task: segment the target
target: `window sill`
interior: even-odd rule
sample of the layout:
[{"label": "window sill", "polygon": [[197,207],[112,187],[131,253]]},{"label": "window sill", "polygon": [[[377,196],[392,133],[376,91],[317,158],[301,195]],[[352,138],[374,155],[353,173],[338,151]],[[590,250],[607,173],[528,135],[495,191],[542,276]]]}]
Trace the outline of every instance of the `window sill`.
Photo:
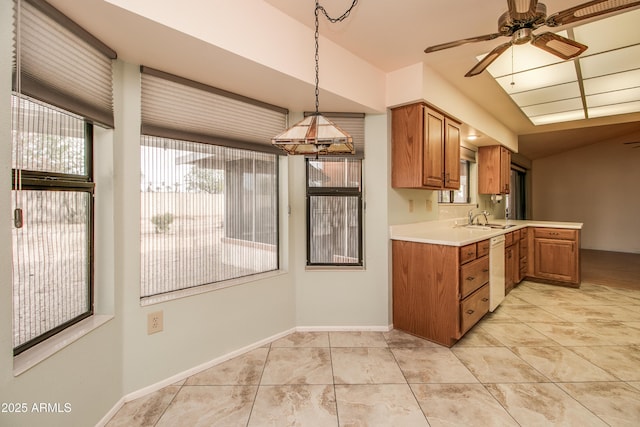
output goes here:
[{"label": "window sill", "polygon": [[306,266],[305,269],[307,271],[365,271],[365,266],[341,266],[337,265],[335,266]]},{"label": "window sill", "polygon": [[114,315],[94,315],[85,319],[57,334],[14,357],[13,370],[14,376],[18,376],[30,369],[51,356],[114,318]]},{"label": "window sill", "polygon": [[176,299],[188,297],[229,287],[245,284],[282,275],[288,273],[284,270],[276,270],[238,278],[194,287],[170,292],[163,294],[146,297],[142,297],[140,301],[140,306],[147,306],[162,303]]}]

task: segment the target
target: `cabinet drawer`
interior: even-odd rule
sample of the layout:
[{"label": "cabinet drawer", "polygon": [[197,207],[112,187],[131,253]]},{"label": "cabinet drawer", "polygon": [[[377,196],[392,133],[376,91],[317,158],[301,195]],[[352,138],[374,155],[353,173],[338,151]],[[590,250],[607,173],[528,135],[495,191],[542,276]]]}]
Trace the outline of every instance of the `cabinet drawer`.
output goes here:
[{"label": "cabinet drawer", "polygon": [[534,228],[534,238],[544,238],[566,240],[576,240],[577,234],[577,230],[568,229],[548,228]]},{"label": "cabinet drawer", "polygon": [[481,319],[489,310],[489,285],[487,284],[474,293],[460,303],[461,329],[461,334],[465,333]]},{"label": "cabinet drawer", "polygon": [[460,291],[461,297],[462,299],[489,281],[489,260],[487,256],[485,256],[462,266],[460,272]]},{"label": "cabinet drawer", "polygon": [[483,241],[477,242],[476,256],[479,258],[485,256],[489,254],[489,250],[490,244],[489,240],[485,240]]},{"label": "cabinet drawer", "polygon": [[460,247],[460,263],[463,264],[475,259],[476,257],[477,252],[476,245],[475,243]]}]

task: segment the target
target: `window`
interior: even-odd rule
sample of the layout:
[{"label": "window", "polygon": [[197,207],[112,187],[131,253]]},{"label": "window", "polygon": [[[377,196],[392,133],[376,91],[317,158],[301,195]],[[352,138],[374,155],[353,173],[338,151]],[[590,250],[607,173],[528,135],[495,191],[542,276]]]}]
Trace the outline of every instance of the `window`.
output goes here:
[{"label": "window", "polygon": [[457,190],[440,191],[438,197],[438,203],[458,203],[465,204],[471,202],[469,189],[470,187],[470,161],[464,159],[460,161],[460,188]]},{"label": "window", "polygon": [[12,167],[13,171],[12,208],[22,212],[23,226],[15,226],[12,231],[13,255],[13,296],[14,354],[18,354],[93,313],[92,271],[93,225],[92,136],[92,126],[82,118],[47,104],[13,94],[12,101],[14,122]]},{"label": "window", "polygon": [[12,273],[13,307],[14,355],[19,354],[51,336],[93,314],[93,212],[94,186],[92,172],[93,124],[113,128],[112,81],[112,60],[116,58],[115,52],[45,1],[24,0],[14,3],[14,41],[12,109],[12,207],[16,219],[12,231],[13,269]]},{"label": "window", "polygon": [[141,74],[141,297],[146,298],[207,285],[206,290],[227,286],[223,282],[279,269],[278,200],[279,176],[278,169],[280,150],[271,144],[271,138],[286,128],[287,110],[178,76],[142,66]]},{"label": "window", "polygon": [[362,160],[355,158],[326,157],[315,159],[308,158],[306,162],[307,176],[307,266],[363,266],[362,244]]},{"label": "window", "polygon": [[141,281],[141,297],[147,297],[278,269],[278,155],[151,136],[143,136],[141,143]]}]

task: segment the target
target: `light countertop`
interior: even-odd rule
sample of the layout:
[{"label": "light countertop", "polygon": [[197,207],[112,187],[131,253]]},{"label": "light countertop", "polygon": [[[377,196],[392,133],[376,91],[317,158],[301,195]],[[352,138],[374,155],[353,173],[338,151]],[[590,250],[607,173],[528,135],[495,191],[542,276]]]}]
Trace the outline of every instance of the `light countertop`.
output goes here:
[{"label": "light countertop", "polygon": [[489,220],[493,224],[505,224],[511,226],[505,229],[494,229],[486,227],[465,227],[466,218],[453,220],[431,221],[418,223],[395,225],[390,226],[390,239],[452,246],[462,246],[493,237],[526,227],[540,227],[574,229],[582,229],[583,224],[574,222],[539,221],[531,220]]}]

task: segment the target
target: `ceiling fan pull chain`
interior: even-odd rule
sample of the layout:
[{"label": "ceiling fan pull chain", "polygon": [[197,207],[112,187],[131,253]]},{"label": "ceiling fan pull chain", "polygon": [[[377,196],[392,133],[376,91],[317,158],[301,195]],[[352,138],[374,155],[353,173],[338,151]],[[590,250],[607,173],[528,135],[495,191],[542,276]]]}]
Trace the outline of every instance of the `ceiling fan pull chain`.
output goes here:
[{"label": "ceiling fan pull chain", "polygon": [[515,50],[513,46],[511,46],[511,66],[512,70],[511,75],[511,82],[510,84],[512,87],[515,86],[514,75],[514,52]]}]

